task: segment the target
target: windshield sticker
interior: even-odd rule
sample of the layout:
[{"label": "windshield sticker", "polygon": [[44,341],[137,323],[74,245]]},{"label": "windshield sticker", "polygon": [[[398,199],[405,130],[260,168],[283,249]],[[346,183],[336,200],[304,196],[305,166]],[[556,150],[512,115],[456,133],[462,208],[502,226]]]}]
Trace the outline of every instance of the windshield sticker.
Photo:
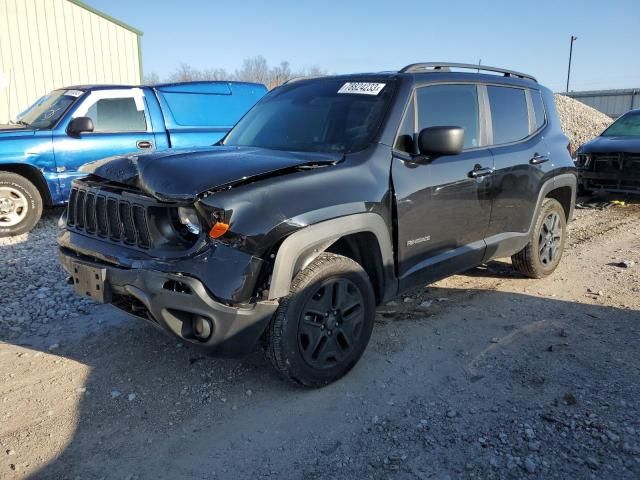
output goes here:
[{"label": "windshield sticker", "polygon": [[338,91],[338,93],[343,94],[355,94],[374,95],[378,95],[382,90],[386,84],[382,83],[360,82],[346,82]]},{"label": "windshield sticker", "polygon": [[64,95],[71,96],[76,98],[80,96],[84,93],[82,90],[66,90],[64,94]]}]

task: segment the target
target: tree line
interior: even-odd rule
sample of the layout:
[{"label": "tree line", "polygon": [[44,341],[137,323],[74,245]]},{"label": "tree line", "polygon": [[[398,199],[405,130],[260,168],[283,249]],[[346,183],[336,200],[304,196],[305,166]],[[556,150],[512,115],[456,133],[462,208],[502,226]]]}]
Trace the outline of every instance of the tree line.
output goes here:
[{"label": "tree line", "polygon": [[293,78],[299,77],[327,75],[326,71],[315,66],[303,69],[293,70],[286,60],[275,66],[270,66],[265,58],[261,56],[255,56],[244,60],[241,67],[231,72],[221,68],[199,70],[187,64],[183,63],[162,80],[156,72],[145,75],[145,83],[148,84],[213,80],[254,82],[264,84],[270,89],[274,88]]}]

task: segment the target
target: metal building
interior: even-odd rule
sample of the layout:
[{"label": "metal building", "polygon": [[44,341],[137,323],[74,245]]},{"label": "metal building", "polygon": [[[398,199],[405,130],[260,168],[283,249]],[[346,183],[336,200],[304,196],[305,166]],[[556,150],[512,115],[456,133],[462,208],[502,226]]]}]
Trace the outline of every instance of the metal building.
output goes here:
[{"label": "metal building", "polygon": [[635,89],[627,89],[609,90],[589,91],[562,93],[565,95],[573,98],[613,118],[617,118],[624,113],[632,109],[640,108],[640,88]]},{"label": "metal building", "polygon": [[71,85],[116,83],[127,84],[141,84],[142,74],[140,43],[142,32],[90,7],[79,0],[0,0],[0,123],[6,123],[46,93],[54,89]]}]

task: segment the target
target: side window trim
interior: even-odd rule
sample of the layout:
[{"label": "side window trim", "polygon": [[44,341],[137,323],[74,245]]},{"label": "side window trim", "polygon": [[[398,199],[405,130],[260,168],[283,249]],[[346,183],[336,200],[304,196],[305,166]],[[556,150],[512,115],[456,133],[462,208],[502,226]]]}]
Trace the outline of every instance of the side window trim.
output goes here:
[{"label": "side window trim", "polygon": [[132,88],[128,89],[112,89],[96,90],[92,91],[85,97],[72,114],[71,119],[86,115],[91,107],[100,100],[112,98],[131,98],[142,103],[146,129],[144,130],[116,130],[88,132],[84,135],[96,135],[120,133],[149,133],[153,131],[152,129],[148,107],[144,91],[140,88]]},{"label": "side window trim", "polygon": [[535,112],[533,106],[530,89],[525,89],[525,97],[527,108],[528,115],[529,133],[529,137],[534,133],[536,129],[536,125]]},{"label": "side window trim", "polygon": [[477,87],[480,118],[480,142],[483,149],[491,146],[493,142],[493,132],[491,118],[491,109],[488,97],[487,89],[485,84],[478,84]]},{"label": "side window trim", "polygon": [[[533,111],[533,121],[534,129],[532,135],[540,131],[546,127],[548,123],[548,119],[546,105],[542,96],[542,93],[538,90],[531,89],[527,89],[528,94],[531,101],[531,107]],[[542,112],[544,117],[542,123],[539,128],[536,128],[537,124],[536,114],[535,113],[535,109],[533,106],[533,95],[538,95],[540,99],[540,104],[542,108]]]}]

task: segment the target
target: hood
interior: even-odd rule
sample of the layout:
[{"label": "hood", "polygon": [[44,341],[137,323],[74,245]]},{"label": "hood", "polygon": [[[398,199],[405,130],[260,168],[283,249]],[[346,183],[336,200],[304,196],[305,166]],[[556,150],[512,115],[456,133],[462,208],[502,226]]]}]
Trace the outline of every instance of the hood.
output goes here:
[{"label": "hood", "polygon": [[342,160],[343,154],[292,152],[279,151],[249,147],[210,147],[212,148],[182,151],[171,150],[155,153],[108,158],[84,165],[82,171],[117,183],[134,186],[160,200],[189,201],[208,191],[231,187],[237,184],[301,169],[314,168],[336,164]]},{"label": "hood", "polygon": [[640,137],[618,136],[599,136],[579,148],[577,153],[581,154],[594,153],[640,153]]}]

